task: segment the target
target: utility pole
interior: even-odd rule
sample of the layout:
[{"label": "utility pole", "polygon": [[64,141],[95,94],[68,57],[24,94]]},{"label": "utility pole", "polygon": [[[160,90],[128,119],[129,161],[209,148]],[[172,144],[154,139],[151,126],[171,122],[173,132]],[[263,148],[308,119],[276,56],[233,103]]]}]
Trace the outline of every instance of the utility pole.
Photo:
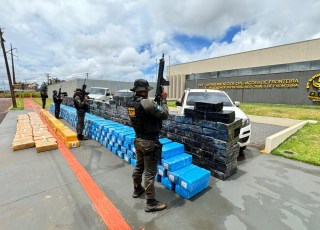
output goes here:
[{"label": "utility pole", "polygon": [[16,84],[15,74],[14,65],[13,56],[16,56],[14,55],[13,55],[12,51],[17,48],[12,48],[12,44],[10,42],[11,47],[10,52],[11,50],[11,56],[12,66],[13,84]]},{"label": "utility pole", "polygon": [[14,109],[15,108],[17,108],[16,100],[15,98],[13,85],[12,84],[10,72],[7,58],[4,44],[5,41],[2,36],[3,34],[2,30],[1,29],[0,27],[0,40],[4,58],[6,67],[7,75],[9,83],[9,85],[11,93],[12,101]]},{"label": "utility pole", "polygon": [[50,74],[49,73],[45,73],[45,75],[47,78],[47,85],[49,85]]}]

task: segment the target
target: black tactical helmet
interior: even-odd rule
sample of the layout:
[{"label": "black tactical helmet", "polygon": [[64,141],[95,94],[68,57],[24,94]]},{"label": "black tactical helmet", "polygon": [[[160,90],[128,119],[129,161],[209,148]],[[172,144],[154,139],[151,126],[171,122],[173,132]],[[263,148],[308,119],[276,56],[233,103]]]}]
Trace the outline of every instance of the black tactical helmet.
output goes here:
[{"label": "black tactical helmet", "polygon": [[75,88],[77,89],[73,92],[81,92],[83,90],[80,88]]},{"label": "black tactical helmet", "polygon": [[56,94],[57,94],[57,90],[53,90],[53,93]]},{"label": "black tactical helmet", "polygon": [[150,86],[147,80],[141,79],[137,79],[136,81],[135,79],[134,86],[132,89],[129,90],[136,92],[141,91],[149,91],[153,89],[154,88]]}]

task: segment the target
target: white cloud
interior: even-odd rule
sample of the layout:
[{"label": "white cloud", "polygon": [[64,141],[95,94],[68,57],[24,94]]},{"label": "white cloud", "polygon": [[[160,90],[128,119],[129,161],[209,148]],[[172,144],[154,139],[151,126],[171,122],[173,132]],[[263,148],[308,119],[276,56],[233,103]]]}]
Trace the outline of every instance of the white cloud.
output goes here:
[{"label": "white cloud", "polygon": [[[46,80],[45,73],[50,73],[54,76],[62,78],[73,76],[82,76],[88,72],[93,77],[107,79],[129,81],[139,78],[155,79],[155,60],[161,58],[162,53],[166,53],[166,66],[170,57],[171,64],[196,60],[300,41],[320,37],[320,29],[318,29],[320,1],[314,0],[285,0],[281,1],[275,0],[263,1],[245,0],[241,1],[233,0],[226,1],[220,0],[178,0],[174,1],[164,0],[149,1],[145,0],[132,1],[126,0],[73,0],[67,1],[55,0],[49,1],[31,0],[27,1],[9,0],[0,0],[0,4],[5,7],[0,11],[1,25],[8,50],[11,42],[17,48],[19,57],[16,61],[16,76],[19,81],[34,80],[40,83]],[[185,45],[178,44],[174,38],[177,34],[191,36],[202,37],[213,41],[211,45],[194,50],[190,49]],[[231,26],[241,26],[242,30],[232,38],[232,43],[220,42]],[[0,68],[0,81],[7,78],[4,68]],[[0,57],[0,67],[4,61]]]}]

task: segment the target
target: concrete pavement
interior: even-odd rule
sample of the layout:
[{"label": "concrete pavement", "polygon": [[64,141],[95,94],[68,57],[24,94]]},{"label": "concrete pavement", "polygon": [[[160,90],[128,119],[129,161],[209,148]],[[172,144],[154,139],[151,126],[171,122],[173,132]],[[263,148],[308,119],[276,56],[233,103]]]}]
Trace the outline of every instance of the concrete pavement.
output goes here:
[{"label": "concrete pavement", "polygon": [[[167,210],[155,213],[145,213],[143,209],[145,203],[144,196],[137,199],[131,198],[132,188],[131,173],[134,168],[93,140],[81,142],[81,147],[71,150],[73,154],[121,213],[133,229],[263,229],[317,229],[320,224],[320,168],[310,165],[267,154],[262,154],[255,148],[249,146],[238,160],[238,172],[226,181],[220,181],[212,177],[209,188],[190,200],[184,199],[156,182],[156,192],[158,199],[168,203]],[[15,128],[16,117],[21,111],[10,111],[0,126],[0,140],[3,147],[0,151],[0,180],[2,184],[0,192],[0,229],[106,229],[91,203],[58,150],[37,154],[34,149],[12,152],[10,148]]]}]

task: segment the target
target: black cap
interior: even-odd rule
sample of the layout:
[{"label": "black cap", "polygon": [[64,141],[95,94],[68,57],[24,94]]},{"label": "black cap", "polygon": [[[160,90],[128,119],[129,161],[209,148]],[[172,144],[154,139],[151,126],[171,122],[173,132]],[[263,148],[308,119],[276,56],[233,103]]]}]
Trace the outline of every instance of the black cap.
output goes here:
[{"label": "black cap", "polygon": [[75,88],[77,89],[73,92],[79,92],[83,90],[80,88]]},{"label": "black cap", "polygon": [[129,90],[136,92],[141,91],[149,91],[153,89],[154,88],[150,86],[147,80],[141,79],[137,79],[136,81],[135,79],[134,86],[132,89]]}]

